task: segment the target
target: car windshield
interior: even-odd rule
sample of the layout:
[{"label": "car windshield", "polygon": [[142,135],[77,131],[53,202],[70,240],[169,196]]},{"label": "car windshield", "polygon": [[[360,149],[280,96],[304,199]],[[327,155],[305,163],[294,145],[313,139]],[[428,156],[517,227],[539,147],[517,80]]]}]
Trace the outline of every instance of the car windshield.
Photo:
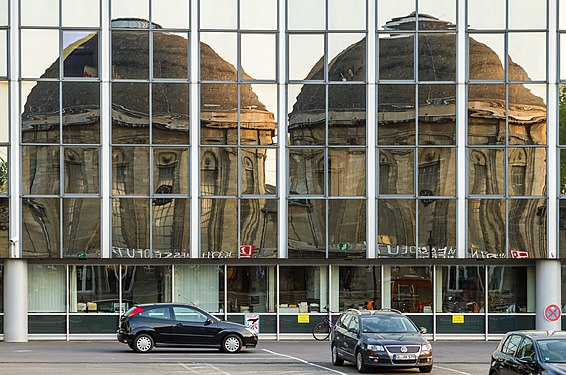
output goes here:
[{"label": "car windshield", "polygon": [[409,319],[403,316],[371,316],[362,319],[362,327],[361,325],[362,332],[369,333],[414,333],[419,332]]},{"label": "car windshield", "polygon": [[546,362],[553,363],[566,363],[566,338],[562,338],[564,339],[541,340],[538,342],[542,359]]}]

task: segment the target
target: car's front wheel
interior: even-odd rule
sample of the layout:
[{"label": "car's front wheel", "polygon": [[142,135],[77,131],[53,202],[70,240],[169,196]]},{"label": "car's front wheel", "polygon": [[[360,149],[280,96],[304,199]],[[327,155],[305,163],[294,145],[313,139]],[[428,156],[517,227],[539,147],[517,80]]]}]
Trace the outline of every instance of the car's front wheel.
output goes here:
[{"label": "car's front wheel", "polygon": [[430,373],[432,371],[432,367],[433,367],[431,364],[430,366],[420,367],[419,366],[419,371],[422,373]]},{"label": "car's front wheel", "polygon": [[331,352],[332,356],[332,364],[335,366],[341,366],[344,364],[344,360],[339,357],[336,345],[333,345],[332,348]]},{"label": "car's front wheel", "polygon": [[239,352],[242,348],[242,342],[241,338],[237,335],[233,334],[229,334],[223,339],[222,344],[222,351],[226,352],[227,353],[235,353]]},{"label": "car's front wheel", "polygon": [[152,337],[150,335],[146,334],[138,334],[133,341],[133,350],[139,353],[145,353],[149,352],[153,349],[154,345],[154,341]]},{"label": "car's front wheel", "polygon": [[367,371],[367,367],[364,361],[363,355],[361,351],[359,349],[356,354],[356,368],[359,373],[364,373]]}]

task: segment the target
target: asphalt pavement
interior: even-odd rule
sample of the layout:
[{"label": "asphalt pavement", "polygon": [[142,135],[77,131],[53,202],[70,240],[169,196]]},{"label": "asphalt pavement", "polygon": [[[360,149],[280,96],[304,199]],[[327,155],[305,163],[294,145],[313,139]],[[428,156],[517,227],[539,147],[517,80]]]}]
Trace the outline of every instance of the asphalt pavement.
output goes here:
[{"label": "asphalt pavement", "polygon": [[[157,348],[146,354],[138,354],[131,351],[127,345],[112,341],[31,341],[27,343],[8,343],[0,342],[0,374],[56,374],[60,375],[75,374],[125,374],[148,375],[169,374],[236,375],[259,374],[291,374],[296,375],[319,374],[355,374],[356,370],[352,363],[337,367],[331,364],[329,342],[317,342],[313,340],[285,341],[260,340],[258,347],[253,349],[245,349],[237,354],[224,354],[217,350]],[[434,356],[433,374],[442,375],[487,375],[490,355],[496,346],[498,341],[437,341],[432,343]],[[418,374],[418,370],[400,370],[389,373],[401,374],[405,372]]]}]

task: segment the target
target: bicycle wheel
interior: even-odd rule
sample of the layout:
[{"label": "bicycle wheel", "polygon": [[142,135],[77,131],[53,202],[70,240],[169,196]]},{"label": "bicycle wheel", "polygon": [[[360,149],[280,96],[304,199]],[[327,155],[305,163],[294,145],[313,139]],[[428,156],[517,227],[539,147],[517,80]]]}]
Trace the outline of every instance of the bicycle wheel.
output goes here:
[{"label": "bicycle wheel", "polygon": [[314,338],[319,341],[325,340],[329,337],[330,333],[329,325],[325,322],[318,322],[313,328],[313,329],[312,333]]}]

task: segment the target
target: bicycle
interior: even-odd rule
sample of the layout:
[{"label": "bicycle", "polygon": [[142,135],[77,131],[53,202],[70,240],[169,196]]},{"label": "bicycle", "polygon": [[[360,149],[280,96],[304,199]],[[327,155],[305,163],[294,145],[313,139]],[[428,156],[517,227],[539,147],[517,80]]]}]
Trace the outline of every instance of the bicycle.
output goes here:
[{"label": "bicycle", "polygon": [[331,318],[331,314],[330,311],[327,317],[325,317],[324,321],[318,323],[313,327],[312,332],[313,337],[318,341],[323,341],[328,339],[330,335],[332,329],[334,325]]}]

